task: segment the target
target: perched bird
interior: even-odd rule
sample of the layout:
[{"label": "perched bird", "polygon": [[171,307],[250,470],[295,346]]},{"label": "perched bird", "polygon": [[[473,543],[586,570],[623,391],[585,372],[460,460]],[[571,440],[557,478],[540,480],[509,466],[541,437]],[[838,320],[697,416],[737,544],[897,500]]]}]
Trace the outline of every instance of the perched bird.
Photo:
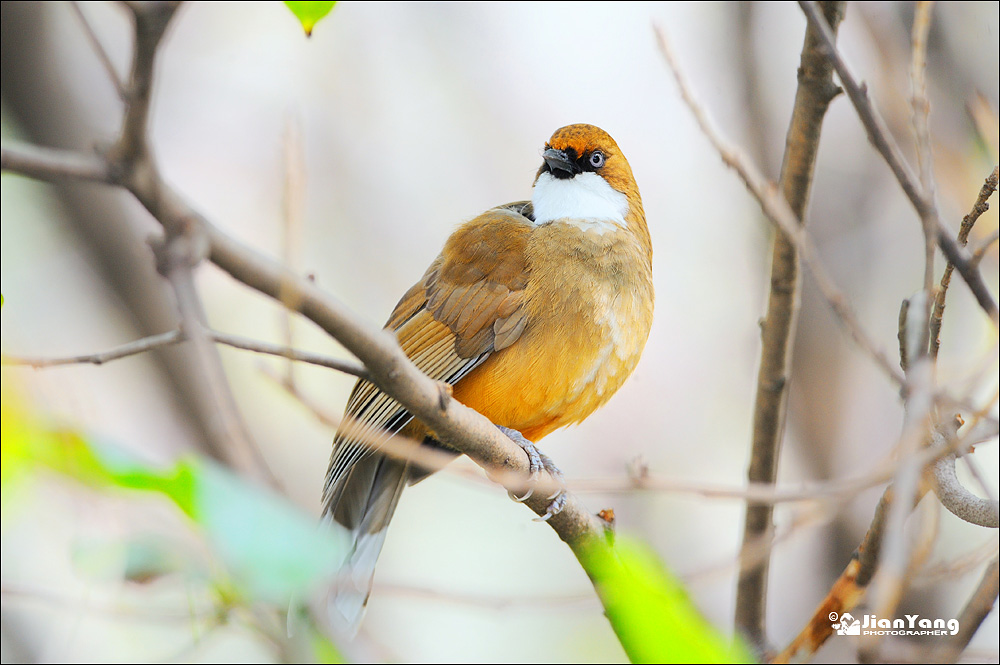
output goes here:
[{"label": "perched bird", "polygon": [[[563,426],[580,422],[610,398],[635,368],[650,331],[653,316],[652,247],[638,189],[627,160],[612,137],[596,126],[577,124],[558,129],[545,145],[531,200],[495,207],[457,228],[422,278],[400,299],[385,328],[394,331],[404,352],[426,375],[452,385],[454,398],[486,416],[538,460],[532,442]],[[430,429],[368,381],[359,380],[349,398],[344,421],[337,433],[323,493],[324,517],[349,531],[354,544],[330,598],[331,619],[352,632],[357,629],[370,593],[375,564],[403,487],[427,476],[427,472],[377,452],[378,443],[395,433],[443,449]],[[557,498],[549,512],[562,508]],[[555,469],[543,455],[545,469]]]}]

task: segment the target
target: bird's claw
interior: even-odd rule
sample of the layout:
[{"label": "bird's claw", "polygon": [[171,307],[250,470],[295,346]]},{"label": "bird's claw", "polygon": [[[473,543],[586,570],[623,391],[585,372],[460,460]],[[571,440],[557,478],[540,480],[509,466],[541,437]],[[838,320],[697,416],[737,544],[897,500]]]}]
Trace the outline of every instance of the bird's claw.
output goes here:
[{"label": "bird's claw", "polygon": [[[539,451],[533,442],[524,437],[519,431],[502,426],[497,427],[527,454],[529,461],[529,482],[533,483],[538,480],[543,470],[561,485],[563,484],[563,474],[550,457]],[[536,518],[536,521],[546,521],[563,510],[567,499],[565,491],[561,487],[548,497],[551,502],[543,516]],[[523,496],[518,497],[514,492],[508,491],[510,498],[517,502],[524,502],[532,496],[534,490],[529,488]]]},{"label": "bird's claw", "polygon": [[534,518],[534,521],[543,522],[547,521],[552,517],[560,513],[564,509],[567,499],[567,495],[565,491],[561,489],[548,498],[553,499],[547,508],[544,515]]}]

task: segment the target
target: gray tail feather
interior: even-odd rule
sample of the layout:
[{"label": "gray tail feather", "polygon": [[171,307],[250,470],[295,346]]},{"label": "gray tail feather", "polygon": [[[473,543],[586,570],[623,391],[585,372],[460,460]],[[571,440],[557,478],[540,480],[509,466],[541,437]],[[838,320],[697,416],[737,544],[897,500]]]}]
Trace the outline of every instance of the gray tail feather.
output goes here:
[{"label": "gray tail feather", "polygon": [[394,512],[403,489],[408,483],[408,463],[372,454],[361,460],[332,488],[324,517],[331,520],[337,527],[347,529],[353,541],[353,546],[332,586],[328,600],[328,612],[332,623],[337,630],[349,637],[355,636],[364,616],[368,599],[371,592],[376,563],[385,540],[388,524]]}]

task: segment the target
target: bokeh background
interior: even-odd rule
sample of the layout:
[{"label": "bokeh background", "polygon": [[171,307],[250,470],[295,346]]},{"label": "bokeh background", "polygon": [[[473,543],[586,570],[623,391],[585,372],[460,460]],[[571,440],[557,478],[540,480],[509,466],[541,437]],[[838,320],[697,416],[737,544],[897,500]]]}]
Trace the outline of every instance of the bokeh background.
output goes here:
[{"label": "bokeh background", "polygon": [[[283,3],[192,3],[181,8],[159,53],[150,131],[165,177],[208,218],[257,250],[289,262],[373,324],[381,324],[402,293],[421,275],[455,225],[494,205],[528,197],[542,146],[555,128],[580,121],[599,125],[614,135],[636,173],[654,243],[657,316],[642,362],[617,397],[582,425],[547,437],[543,447],[573,479],[622,479],[637,459],[668,478],[737,488],[744,482],[772,233],[736,176],[725,168],[690,118],[656,46],[653,25],[665,30],[693,87],[717,128],[776,179],[806,21],[792,3],[340,3],[307,40]],[[405,492],[380,560],[376,588],[354,657],[398,661],[624,661],[624,656],[569,549],[499,489],[445,472]],[[180,549],[199,547],[197,538],[166,505],[107,498],[57,479],[41,479],[3,509],[3,661],[270,660],[279,655],[238,616],[209,628],[185,614],[195,581],[178,574],[140,585],[122,582],[114,543],[142,532]],[[2,346],[5,354],[54,356],[102,350],[175,325],[171,295],[155,273],[145,239],[157,226],[130,197],[98,186],[50,186],[2,175]],[[824,130],[808,223],[824,261],[877,343],[894,355],[898,303],[922,285],[922,237],[918,219],[868,142],[846,98],[833,102]],[[858,476],[892,453],[903,413],[894,387],[845,336],[806,276],[780,477],[782,483]],[[2,136],[83,150],[112,141],[121,106],[71,7],[65,3],[2,3]],[[205,429],[183,350],[96,366],[2,371],[5,390],[15,386],[47,420],[164,462],[201,447]],[[997,160],[998,3],[948,2],[934,7],[928,74],[939,208],[954,229]],[[614,507],[620,529],[645,539],[687,584],[696,603],[717,626],[730,630],[743,509],[741,502],[666,491],[582,495],[592,508]],[[779,644],[795,635],[860,541],[882,488],[876,487],[838,505],[782,505],[775,516],[785,536],[773,554],[768,633]],[[284,365],[223,348],[223,359],[249,429],[295,504],[316,515],[333,431],[268,377]],[[911,161],[915,163],[908,97],[910,3],[851,3],[838,40]],[[914,614],[955,617],[997,547],[997,535],[943,514],[934,551],[902,607]],[[950,390],[997,409],[997,336],[958,279],[950,292],[938,378]],[[197,275],[213,327],[279,343],[284,337],[281,309],[207,265]],[[80,3],[120,73],[127,72],[131,32],[125,11],[112,3]],[[301,367],[295,372],[302,391],[334,416],[340,413],[353,381],[332,371]],[[306,321],[292,323],[295,345],[338,356],[347,352]],[[997,662],[995,613],[974,640],[969,659]],[[996,441],[977,450],[975,458],[997,492]],[[836,636],[820,654],[821,662],[853,658],[853,644]],[[997,294],[996,243],[982,261],[986,280]],[[978,221],[973,243],[997,228],[995,210]],[[285,248],[289,199],[297,209],[290,250]],[[301,164],[301,176],[288,178],[289,164]]]}]

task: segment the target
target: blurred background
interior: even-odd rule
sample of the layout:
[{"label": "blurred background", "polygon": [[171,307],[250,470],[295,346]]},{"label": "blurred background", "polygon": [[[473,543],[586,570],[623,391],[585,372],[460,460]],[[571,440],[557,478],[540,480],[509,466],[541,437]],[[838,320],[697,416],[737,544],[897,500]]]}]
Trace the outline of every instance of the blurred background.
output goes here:
[{"label": "blurred background", "polygon": [[[655,44],[654,24],[669,35],[681,66],[717,128],[776,180],[791,110],[806,20],[792,3],[340,3],[308,39],[283,3],[191,3],[181,8],[158,54],[151,136],[165,178],[211,221],[259,251],[289,263],[373,324],[382,324],[401,294],[420,277],[454,227],[494,205],[528,198],[543,144],[559,126],[585,121],[608,130],[628,157],[640,187],[653,239],[658,312],[642,361],[622,391],[584,424],[549,436],[542,444],[570,479],[623,479],[638,459],[667,478],[739,488],[745,481],[762,315],[767,294],[771,230],[737,177],[725,168],[689,115]],[[498,488],[444,472],[404,493],[383,552],[355,657],[395,661],[625,661],[585,575],[562,543]],[[3,509],[3,661],[275,660],[279,653],[237,616],[205,626],[187,612],[196,581],[182,574],[138,584],[122,582],[113,544],[142,532],[180,551],[200,545],[168,505],[113,499],[51,477],[34,483]],[[146,239],[158,226],[130,196],[95,185],[52,186],[2,175],[2,345],[5,355],[57,356],[98,351],[177,326],[172,295],[155,271]],[[825,124],[808,222],[826,265],[879,345],[895,357],[898,304],[921,287],[923,239],[918,218],[866,138],[847,99],[833,102]],[[781,484],[859,476],[892,454],[903,416],[894,386],[846,337],[806,274],[795,350],[789,419],[780,470]],[[3,367],[4,390],[16,390],[48,421],[163,463],[204,448],[208,421],[191,358],[180,348],[107,364],[35,370]],[[2,137],[85,150],[112,142],[120,122],[120,102],[71,4],[2,3]],[[998,3],[949,2],[934,7],[927,69],[939,209],[954,230],[997,160]],[[594,510],[613,506],[620,530],[649,541],[714,624],[731,631],[743,503],[667,491],[581,495]],[[864,535],[882,486],[835,505],[786,504],[775,512],[782,538],[771,566],[768,635],[782,645],[800,629]],[[224,347],[221,353],[246,424],[292,502],[316,516],[333,431],[270,377],[285,365]],[[839,35],[842,52],[877,104],[911,163],[915,164],[909,102],[911,3],[851,3]],[[944,514],[933,552],[901,606],[911,614],[956,617],[997,548],[997,535]],[[997,337],[960,280],[955,279],[945,316],[938,379],[945,388],[997,413]],[[275,342],[285,340],[281,308],[205,264],[197,276],[213,328]],[[111,2],[79,4],[122,76],[128,69],[132,33],[125,10]],[[329,414],[339,416],[354,380],[335,371],[296,367],[299,389]],[[295,346],[342,357],[349,354],[307,321],[291,325]],[[967,658],[997,662],[996,613],[981,627]],[[825,663],[855,658],[853,643],[835,636],[818,656]],[[973,456],[997,492],[996,441]],[[992,293],[998,293],[997,243],[981,264]],[[972,232],[973,244],[997,230],[996,204]]]}]

